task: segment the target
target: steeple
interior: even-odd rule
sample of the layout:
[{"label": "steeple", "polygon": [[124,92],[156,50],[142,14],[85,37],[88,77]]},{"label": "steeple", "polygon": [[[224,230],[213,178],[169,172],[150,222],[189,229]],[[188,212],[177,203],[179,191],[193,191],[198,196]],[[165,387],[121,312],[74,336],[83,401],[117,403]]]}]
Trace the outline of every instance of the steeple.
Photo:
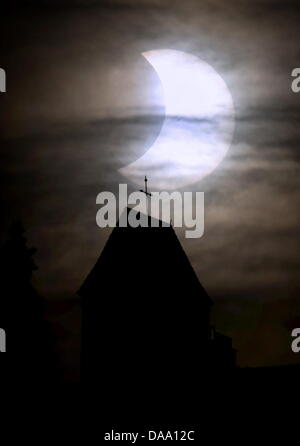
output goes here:
[{"label": "steeple", "polygon": [[[159,225],[159,227],[118,227],[114,228],[99,258],[79,290],[82,302],[83,319],[82,368],[83,379],[89,382],[98,381],[100,372],[107,371],[108,378],[121,373],[130,380],[149,379],[153,373],[158,378],[160,373],[172,373],[175,379],[179,379],[179,375],[191,372],[205,352],[205,347],[210,335],[210,310],[212,302],[196,275],[172,227]],[[189,357],[189,365],[185,362],[181,364],[178,358]]]}]

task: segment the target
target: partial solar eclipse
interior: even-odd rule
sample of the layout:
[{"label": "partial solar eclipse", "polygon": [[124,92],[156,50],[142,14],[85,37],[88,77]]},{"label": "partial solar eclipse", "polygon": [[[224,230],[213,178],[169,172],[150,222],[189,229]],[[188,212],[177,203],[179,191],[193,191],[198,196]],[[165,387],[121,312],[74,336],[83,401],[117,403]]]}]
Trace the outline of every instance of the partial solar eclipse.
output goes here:
[{"label": "partial solar eclipse", "polygon": [[194,55],[179,51],[167,49],[160,49],[141,53],[152,66],[156,72],[161,82],[163,91],[165,111],[164,123],[156,140],[143,156],[119,170],[125,177],[143,187],[145,174],[149,176],[149,186],[154,189],[167,190],[172,190],[196,183],[216,169],[225,156],[231,143],[234,127],[234,106],[232,98],[227,86],[222,78],[211,66]]}]

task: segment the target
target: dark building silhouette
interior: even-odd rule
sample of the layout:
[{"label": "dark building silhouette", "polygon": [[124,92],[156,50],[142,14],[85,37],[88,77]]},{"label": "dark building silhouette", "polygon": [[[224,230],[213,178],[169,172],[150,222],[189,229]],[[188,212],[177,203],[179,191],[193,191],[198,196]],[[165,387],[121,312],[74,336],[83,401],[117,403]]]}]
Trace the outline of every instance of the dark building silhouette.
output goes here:
[{"label": "dark building silhouette", "polygon": [[216,333],[210,325],[210,314],[212,301],[199,281],[178,239],[172,226],[165,226],[159,221],[159,227],[116,227],[112,232],[97,262],[79,290],[82,301],[83,326],[82,339],[82,377],[85,384],[93,387],[101,385],[107,393],[118,392],[125,388],[130,388],[133,394],[152,388],[157,390],[172,386],[182,386],[199,379],[200,375],[214,368],[232,368],[235,363],[235,354],[231,344],[231,339]]}]

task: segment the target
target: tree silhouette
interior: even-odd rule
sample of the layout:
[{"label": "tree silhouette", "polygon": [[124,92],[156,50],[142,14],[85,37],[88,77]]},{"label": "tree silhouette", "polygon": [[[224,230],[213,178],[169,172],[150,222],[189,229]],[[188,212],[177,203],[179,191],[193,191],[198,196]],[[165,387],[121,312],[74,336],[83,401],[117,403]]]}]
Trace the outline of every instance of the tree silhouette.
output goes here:
[{"label": "tree silhouette", "polygon": [[44,301],[32,285],[32,276],[37,267],[33,259],[36,249],[27,247],[27,242],[24,235],[25,231],[21,222],[16,220],[9,229],[9,238],[1,248],[0,257],[1,285],[0,310],[0,327],[6,331],[7,345],[6,349],[13,357],[16,362],[21,378],[37,383],[56,379],[57,375],[52,347],[52,339],[50,327],[45,318]]}]

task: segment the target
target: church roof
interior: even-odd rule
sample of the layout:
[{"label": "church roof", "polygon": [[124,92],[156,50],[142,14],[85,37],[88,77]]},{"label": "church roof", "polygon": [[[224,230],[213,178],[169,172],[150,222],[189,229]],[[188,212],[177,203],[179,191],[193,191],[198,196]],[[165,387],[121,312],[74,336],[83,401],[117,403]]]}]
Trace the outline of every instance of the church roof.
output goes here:
[{"label": "church roof", "polygon": [[[156,221],[158,227],[115,227],[112,232],[99,258],[82,285],[78,293],[85,301],[91,299],[108,298],[115,299],[116,303],[122,299],[133,299],[138,301],[140,299],[164,301],[195,300],[209,306],[212,302],[197,277],[180,243],[172,226],[163,226],[162,220]],[[132,209],[126,209],[128,213]]]}]

